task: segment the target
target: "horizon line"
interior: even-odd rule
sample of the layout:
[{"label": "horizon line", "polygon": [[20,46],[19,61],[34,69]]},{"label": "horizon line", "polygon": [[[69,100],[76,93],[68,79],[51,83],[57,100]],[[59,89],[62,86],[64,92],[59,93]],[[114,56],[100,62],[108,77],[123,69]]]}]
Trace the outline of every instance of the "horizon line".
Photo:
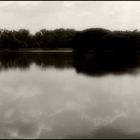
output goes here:
[{"label": "horizon line", "polygon": [[116,31],[120,31],[125,32],[126,31],[131,32],[135,31],[140,32],[140,30],[136,29],[130,29],[132,30],[128,29],[124,30],[120,29],[110,29],[102,27],[91,27],[82,29],[78,29],[66,27],[61,27],[52,29],[42,28],[41,28],[36,31],[31,31],[31,30],[27,28],[21,28],[23,27],[16,29],[14,29],[0,28],[0,32],[1,30],[6,31],[6,30],[9,31],[17,31],[17,32],[21,30],[28,30],[30,34],[32,34],[33,35],[42,30],[53,31],[62,29],[65,30],[69,30],[80,31],[84,31],[92,29],[107,30],[112,32]]}]

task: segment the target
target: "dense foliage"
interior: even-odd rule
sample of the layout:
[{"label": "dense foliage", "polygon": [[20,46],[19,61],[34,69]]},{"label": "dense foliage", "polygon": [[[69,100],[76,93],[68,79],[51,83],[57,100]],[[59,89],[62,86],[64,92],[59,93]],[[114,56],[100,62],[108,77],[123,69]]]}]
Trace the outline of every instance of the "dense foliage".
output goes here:
[{"label": "dense foliage", "polygon": [[62,29],[50,30],[43,29],[33,34],[31,34],[29,30],[23,29],[17,30],[19,31],[0,30],[0,49],[5,50],[3,49],[8,49],[12,50],[19,49],[31,48],[38,49],[51,49],[68,48],[72,48],[76,50],[84,50],[105,51],[103,50],[111,51],[115,50],[128,51],[137,50],[135,49],[139,50],[140,46],[140,32],[136,30],[132,31],[110,31],[105,29],[99,28],[95,28],[87,29],[82,31],[78,31],[71,29],[64,29],[60,28]]},{"label": "dense foliage", "polygon": [[75,31],[70,29],[58,29],[51,31],[49,31],[45,29],[40,30],[40,31],[35,33],[34,35],[29,32],[30,31],[25,29],[21,29],[18,31],[0,30],[0,49],[8,49],[13,50],[17,49],[30,48],[50,49],[62,47],[68,47],[65,45],[69,44],[66,42],[69,42],[74,35],[75,33]]}]

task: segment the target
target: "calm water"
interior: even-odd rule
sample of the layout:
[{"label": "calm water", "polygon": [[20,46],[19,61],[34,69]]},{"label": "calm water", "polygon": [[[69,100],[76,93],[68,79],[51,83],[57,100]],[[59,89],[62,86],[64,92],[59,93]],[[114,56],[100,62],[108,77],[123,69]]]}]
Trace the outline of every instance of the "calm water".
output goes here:
[{"label": "calm water", "polygon": [[4,54],[0,54],[0,138],[140,138],[140,79],[139,68],[135,68],[136,72],[131,71],[131,74],[127,70],[120,74],[120,71],[125,69],[121,69],[118,74],[114,74],[113,70],[107,69],[104,74],[99,73],[99,76],[96,70],[93,74],[88,68],[89,62],[85,65],[82,60],[78,64],[74,62],[72,53],[54,53],[56,54],[48,53],[6,53]]}]

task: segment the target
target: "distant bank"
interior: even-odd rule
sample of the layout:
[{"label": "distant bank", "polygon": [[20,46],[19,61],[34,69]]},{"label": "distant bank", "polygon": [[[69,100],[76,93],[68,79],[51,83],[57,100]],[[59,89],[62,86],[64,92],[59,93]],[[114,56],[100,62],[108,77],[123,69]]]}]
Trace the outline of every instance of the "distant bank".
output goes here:
[{"label": "distant bank", "polygon": [[92,28],[81,31],[77,31],[73,29],[66,29],[60,28],[62,29],[50,30],[43,29],[35,33],[34,35],[30,33],[30,31],[25,29],[21,29],[18,31],[0,30],[0,51],[11,51],[26,52],[24,51],[33,52],[57,52],[63,52],[70,52],[73,50],[74,52],[81,53],[90,51],[95,52],[114,52],[131,53],[135,53],[140,51],[140,33],[138,30],[130,31],[111,31],[106,29],[100,28]]},{"label": "distant bank", "polygon": [[0,52],[40,52],[44,53],[42,52],[55,53],[72,53],[73,51],[74,50],[70,48],[62,49],[64,48],[56,49],[50,49],[44,50],[40,48],[35,49],[29,48],[25,48],[27,49],[23,49],[13,50],[12,51],[9,49],[1,49]]}]

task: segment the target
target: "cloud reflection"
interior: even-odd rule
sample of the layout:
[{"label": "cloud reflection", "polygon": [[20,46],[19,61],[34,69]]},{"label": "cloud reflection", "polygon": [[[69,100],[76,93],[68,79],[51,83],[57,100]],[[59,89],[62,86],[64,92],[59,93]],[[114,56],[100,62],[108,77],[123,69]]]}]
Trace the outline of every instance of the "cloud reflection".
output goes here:
[{"label": "cloud reflection", "polygon": [[[131,75],[127,75],[115,76],[110,74],[102,77],[87,77],[81,74],[77,75],[74,69],[66,69],[62,70],[51,68],[42,71],[42,70],[35,65],[32,65],[28,71],[20,71],[19,69],[15,70],[3,71],[0,74],[0,137],[3,138],[96,138],[105,137],[109,138],[116,137],[138,137],[140,129],[139,124],[140,107],[139,84],[140,76],[135,77]],[[111,129],[111,133],[109,133]]]}]

